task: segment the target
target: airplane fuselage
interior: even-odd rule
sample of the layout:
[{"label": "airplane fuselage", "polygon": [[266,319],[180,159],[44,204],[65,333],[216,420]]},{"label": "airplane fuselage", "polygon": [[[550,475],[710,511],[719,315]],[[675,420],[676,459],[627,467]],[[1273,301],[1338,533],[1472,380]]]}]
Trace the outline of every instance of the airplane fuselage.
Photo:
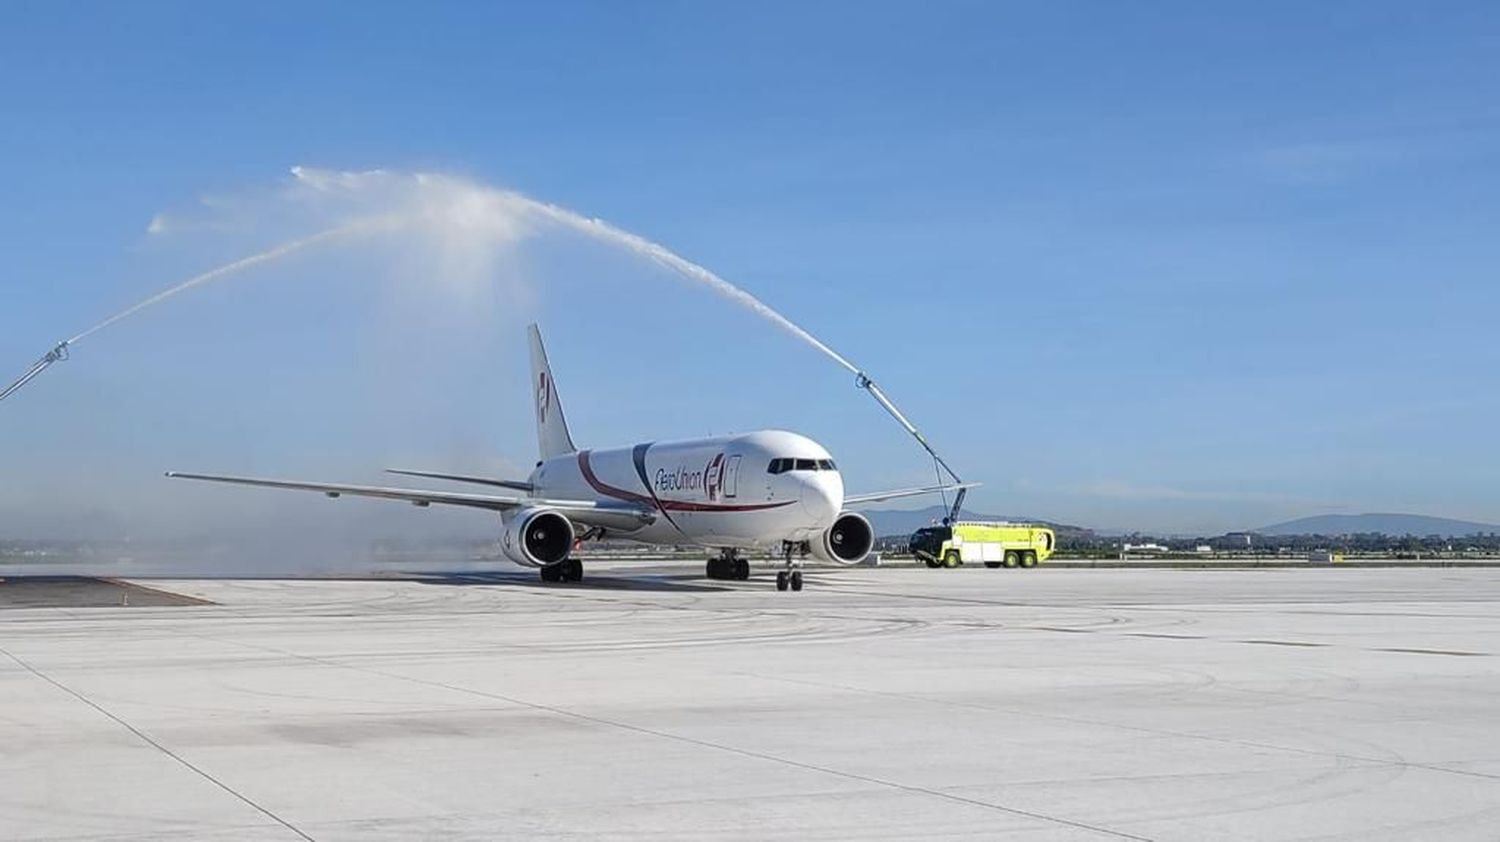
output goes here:
[{"label": "airplane fuselage", "polygon": [[696,544],[710,547],[743,548],[778,546],[784,541],[809,541],[829,528],[844,506],[843,480],[826,450],[808,437],[785,431],[760,431],[752,433],[674,442],[650,442],[626,448],[582,450],[541,461],[529,478],[537,497],[621,502],[655,511],[656,517],[648,524],[622,517],[617,525],[606,528],[606,535],[657,544]]}]

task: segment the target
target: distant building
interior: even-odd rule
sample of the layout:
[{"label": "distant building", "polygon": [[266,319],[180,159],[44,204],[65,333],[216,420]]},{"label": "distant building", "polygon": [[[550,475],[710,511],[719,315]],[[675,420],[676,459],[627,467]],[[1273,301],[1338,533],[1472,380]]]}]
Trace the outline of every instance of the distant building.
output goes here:
[{"label": "distant building", "polygon": [[1250,549],[1253,545],[1253,534],[1248,532],[1230,532],[1223,536],[1219,541],[1228,549]]}]

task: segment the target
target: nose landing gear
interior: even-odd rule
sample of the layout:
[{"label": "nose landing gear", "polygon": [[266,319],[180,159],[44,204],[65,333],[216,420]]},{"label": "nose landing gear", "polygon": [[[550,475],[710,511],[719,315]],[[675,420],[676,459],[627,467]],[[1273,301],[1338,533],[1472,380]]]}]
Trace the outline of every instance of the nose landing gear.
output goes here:
[{"label": "nose landing gear", "polygon": [[778,591],[785,591],[789,589],[795,592],[800,592],[803,587],[803,578],[801,568],[801,559],[796,553],[802,547],[799,543],[789,542],[783,542],[783,549],[785,569],[777,573],[776,585]]}]

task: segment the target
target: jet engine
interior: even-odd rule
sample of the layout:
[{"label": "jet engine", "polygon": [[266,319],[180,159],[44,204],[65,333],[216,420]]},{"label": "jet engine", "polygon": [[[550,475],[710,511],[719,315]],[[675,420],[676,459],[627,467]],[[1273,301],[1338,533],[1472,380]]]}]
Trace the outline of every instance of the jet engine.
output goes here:
[{"label": "jet engine", "polygon": [[555,511],[543,508],[527,508],[516,512],[508,521],[502,537],[502,549],[506,556],[520,565],[537,568],[546,567],[560,563],[567,559],[575,539],[574,529],[568,518]]},{"label": "jet engine", "polygon": [[875,537],[872,525],[863,515],[852,512],[844,512],[837,517],[833,524],[821,535],[809,542],[809,551],[817,559],[842,565],[855,565],[863,561],[873,549]]}]

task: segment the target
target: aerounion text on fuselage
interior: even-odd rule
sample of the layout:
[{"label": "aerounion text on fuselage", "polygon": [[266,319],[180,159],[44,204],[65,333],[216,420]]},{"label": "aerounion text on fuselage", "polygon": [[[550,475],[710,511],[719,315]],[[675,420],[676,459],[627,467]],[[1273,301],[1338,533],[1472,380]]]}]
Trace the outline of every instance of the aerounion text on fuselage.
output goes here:
[{"label": "aerounion text on fuselage", "polygon": [[581,450],[574,445],[537,326],[529,327],[531,374],[540,459],[527,481],[511,480],[426,471],[395,470],[391,473],[502,488],[509,493],[457,493],[437,490],[335,484],[172,472],[171,477],[256,486],[401,500],[421,506],[443,504],[499,511],[503,525],[501,549],[514,563],[538,569],[544,582],[568,582],[582,579],[582,562],[573,552],[581,541],[608,537],[659,545],[699,545],[719,552],[708,564],[708,576],[723,579],[748,579],[750,566],[742,554],[750,550],[780,550],[786,565],[777,575],[777,589],[801,590],[800,556],[807,554],[835,564],[858,564],[870,554],[875,536],[867,518],[845,508],[850,505],[956,489],[973,484],[913,488],[863,495],[846,495],[839,469],[826,449],[805,435],[777,430],[668,442],[645,442],[622,448]]}]

